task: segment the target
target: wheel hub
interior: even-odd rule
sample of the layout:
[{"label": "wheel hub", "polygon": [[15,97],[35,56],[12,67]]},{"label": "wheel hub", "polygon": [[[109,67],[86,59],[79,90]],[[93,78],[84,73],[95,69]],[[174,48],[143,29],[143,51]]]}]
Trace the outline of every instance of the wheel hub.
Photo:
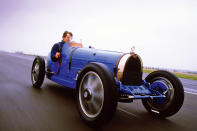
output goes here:
[{"label": "wheel hub", "polygon": [[84,90],[83,96],[85,100],[89,101],[91,99],[92,95],[90,90],[89,89],[85,89],[87,90]]},{"label": "wheel hub", "polygon": [[32,79],[34,85],[38,80],[39,70],[39,65],[40,64],[36,63],[35,64],[32,71]]},{"label": "wheel hub", "polygon": [[154,102],[158,104],[162,104],[166,102],[167,98],[167,94],[164,94],[164,92],[168,90],[167,86],[164,82],[160,81],[156,81],[158,82],[154,82],[151,86],[151,90],[152,89],[159,92],[160,93],[166,96],[165,98],[155,98]]}]

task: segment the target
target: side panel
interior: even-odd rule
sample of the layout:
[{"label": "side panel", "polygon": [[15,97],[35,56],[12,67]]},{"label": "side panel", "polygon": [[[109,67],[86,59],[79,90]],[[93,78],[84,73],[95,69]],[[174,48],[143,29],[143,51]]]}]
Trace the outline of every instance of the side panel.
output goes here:
[{"label": "side panel", "polygon": [[108,66],[108,67],[112,73],[114,72],[114,68],[117,61],[120,55],[124,54],[119,52],[114,52],[110,51],[100,50],[88,48],[78,48],[73,55],[71,63],[71,72],[72,70],[73,74],[76,74],[77,71],[81,69],[87,64],[91,62],[98,62],[103,63]]},{"label": "side panel", "polygon": [[[59,84],[63,85],[70,88],[75,88],[76,81],[72,79],[72,81],[70,76],[71,74],[71,73],[69,69],[69,65],[70,55],[72,51],[72,50],[76,49],[73,47],[71,48],[66,45],[64,45],[62,49],[61,55],[62,59],[62,63],[60,66],[58,62],[53,62],[51,59],[50,54],[48,55],[47,64],[47,68],[48,66],[51,70],[51,71],[55,73],[55,75],[53,75],[48,79],[50,79],[55,82]],[[59,67],[59,71],[58,73],[58,69]]]},{"label": "side panel", "polygon": [[[73,54],[71,58],[71,61],[69,73],[69,80],[74,82],[76,85],[76,82],[77,72],[82,70],[84,66],[88,64],[91,60],[93,57],[93,55],[92,50],[91,50],[87,48],[77,48]],[[75,84],[74,89],[76,86]]]}]

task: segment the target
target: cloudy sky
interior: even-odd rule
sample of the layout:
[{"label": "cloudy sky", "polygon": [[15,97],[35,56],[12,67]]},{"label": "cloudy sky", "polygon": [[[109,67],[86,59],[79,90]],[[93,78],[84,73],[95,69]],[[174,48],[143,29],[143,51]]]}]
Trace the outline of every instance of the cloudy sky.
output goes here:
[{"label": "cloudy sky", "polygon": [[8,51],[12,52],[19,51],[26,53],[44,55],[48,54],[53,44],[61,40],[62,33],[66,30],[73,32],[74,36],[73,40],[78,42],[82,41],[83,45],[87,47],[91,45],[96,48],[103,49],[126,52],[129,52],[132,46],[135,46],[135,52],[141,56],[145,66],[168,68],[183,69],[197,71],[197,0],[0,0],[0,50]]}]

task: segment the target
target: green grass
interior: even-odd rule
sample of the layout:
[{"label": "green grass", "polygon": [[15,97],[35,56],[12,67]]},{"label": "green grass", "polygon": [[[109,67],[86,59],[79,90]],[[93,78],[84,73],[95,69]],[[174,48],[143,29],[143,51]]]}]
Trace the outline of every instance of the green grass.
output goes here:
[{"label": "green grass", "polygon": [[[197,80],[197,74],[181,73],[175,72],[171,72],[174,74],[178,77],[181,78],[189,79],[193,80]],[[156,70],[148,69],[143,69],[143,72],[146,73],[150,73]]]},{"label": "green grass", "polygon": [[143,69],[143,72],[146,73],[150,73],[156,70],[148,69]]},{"label": "green grass", "polygon": [[197,80],[197,75],[195,74],[182,73],[172,72],[178,77],[188,79]]}]

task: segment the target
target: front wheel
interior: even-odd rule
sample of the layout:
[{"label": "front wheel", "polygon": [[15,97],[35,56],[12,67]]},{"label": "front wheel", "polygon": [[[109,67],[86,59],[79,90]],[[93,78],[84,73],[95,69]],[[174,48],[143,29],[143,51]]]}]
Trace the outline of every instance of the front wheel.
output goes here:
[{"label": "front wheel", "polygon": [[88,64],[80,75],[77,92],[77,104],[78,110],[82,119],[83,120],[89,125],[95,127],[102,126],[111,120],[116,110],[117,102],[117,90],[115,87],[115,83],[113,79],[113,75],[111,73],[108,69],[101,66],[100,65],[91,63],[92,64]]},{"label": "front wheel", "polygon": [[150,84],[150,90],[158,91],[166,97],[162,98],[146,99],[142,100],[144,106],[149,113],[154,116],[161,117],[168,117],[173,115],[179,111],[183,104],[184,98],[184,90],[182,84],[178,78],[173,74],[169,72],[165,71],[156,71],[151,73],[145,78],[146,82],[149,82]]}]

